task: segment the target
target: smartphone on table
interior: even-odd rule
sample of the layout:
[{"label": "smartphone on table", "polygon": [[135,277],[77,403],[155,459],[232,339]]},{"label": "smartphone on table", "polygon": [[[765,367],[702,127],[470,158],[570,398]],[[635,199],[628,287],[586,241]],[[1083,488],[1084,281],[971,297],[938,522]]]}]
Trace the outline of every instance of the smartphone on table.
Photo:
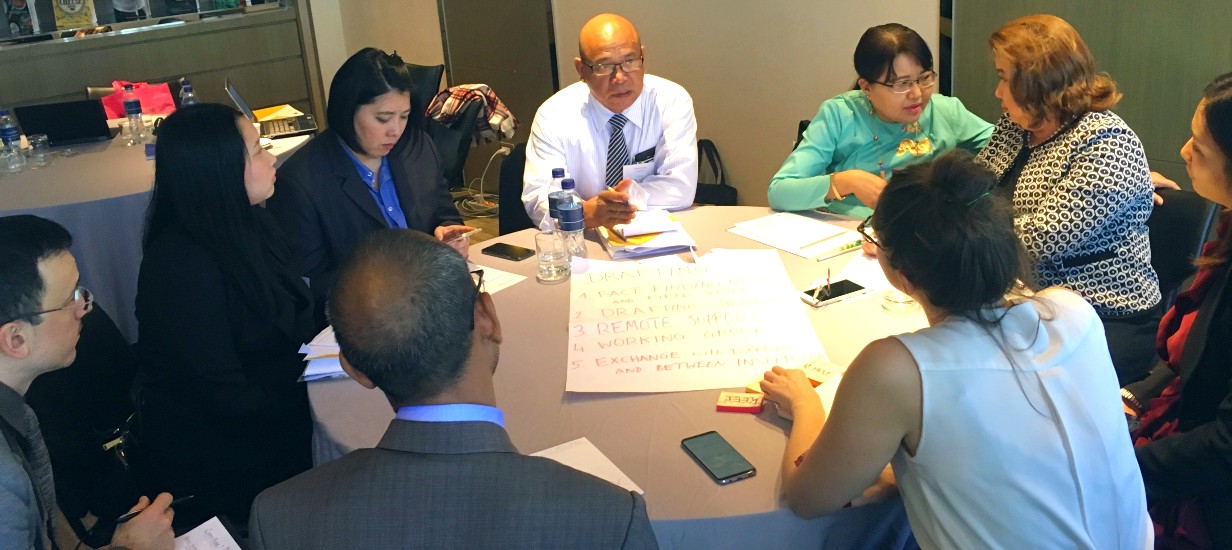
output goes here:
[{"label": "smartphone on table", "polygon": [[842,279],[829,284],[821,283],[819,286],[802,291],[801,300],[813,307],[819,307],[867,293],[868,291],[865,287],[847,279]]},{"label": "smartphone on table", "polygon": [[512,261],[522,261],[535,255],[534,250],[518,246],[505,243],[494,243],[485,247],[480,251],[484,254]]},{"label": "smartphone on table", "polygon": [[715,431],[710,431],[698,435],[686,438],[681,443],[683,448],[709,475],[715,482],[724,485],[732,482],[751,477],[756,474],[756,469],[719,434]]}]

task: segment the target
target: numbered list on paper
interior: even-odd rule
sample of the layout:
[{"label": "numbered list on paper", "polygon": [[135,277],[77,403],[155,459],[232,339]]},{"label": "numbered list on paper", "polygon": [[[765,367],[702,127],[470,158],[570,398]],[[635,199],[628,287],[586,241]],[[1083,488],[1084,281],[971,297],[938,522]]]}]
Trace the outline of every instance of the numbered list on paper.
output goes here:
[{"label": "numbered list on paper", "polygon": [[747,251],[713,263],[642,267],[631,263],[626,269],[575,274],[571,280],[567,392],[668,392],[745,386],[774,365],[793,367],[825,355],[776,251]]}]

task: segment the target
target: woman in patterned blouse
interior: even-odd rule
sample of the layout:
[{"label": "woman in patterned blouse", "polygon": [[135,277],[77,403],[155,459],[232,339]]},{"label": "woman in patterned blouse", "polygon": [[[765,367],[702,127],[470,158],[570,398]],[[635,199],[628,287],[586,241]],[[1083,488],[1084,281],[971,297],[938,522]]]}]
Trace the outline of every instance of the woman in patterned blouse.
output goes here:
[{"label": "woman in patterned blouse", "polygon": [[1151,265],[1147,223],[1152,210],[1152,184],[1145,153],[1138,137],[1112,109],[1122,96],[1106,73],[1096,73],[1092,54],[1073,27],[1053,15],[1030,15],[1006,23],[989,38],[999,80],[995,93],[1004,112],[989,142],[976,159],[999,175],[999,188],[1013,199],[1015,229],[1034,262],[1035,283],[1041,287],[1060,285],[1074,290],[1092,304],[1103,322],[1113,361],[1122,384],[1138,379],[1150,368],[1154,354],[1154,330],[1160,320],[1158,279]]}]

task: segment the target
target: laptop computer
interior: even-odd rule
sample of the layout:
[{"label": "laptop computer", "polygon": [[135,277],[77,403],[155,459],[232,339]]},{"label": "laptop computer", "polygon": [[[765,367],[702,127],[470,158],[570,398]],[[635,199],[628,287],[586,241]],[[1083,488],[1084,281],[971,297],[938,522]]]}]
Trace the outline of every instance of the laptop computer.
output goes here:
[{"label": "laptop computer", "polygon": [[225,85],[227,94],[243,114],[252,121],[259,124],[262,137],[273,139],[315,133],[318,127],[313,116],[309,114],[305,114],[298,117],[265,121],[258,121],[252,110],[243,99],[231,81],[227,78]]},{"label": "laptop computer", "polygon": [[46,134],[51,147],[109,140],[112,136],[101,100],[93,99],[17,107],[12,109],[26,135]]}]

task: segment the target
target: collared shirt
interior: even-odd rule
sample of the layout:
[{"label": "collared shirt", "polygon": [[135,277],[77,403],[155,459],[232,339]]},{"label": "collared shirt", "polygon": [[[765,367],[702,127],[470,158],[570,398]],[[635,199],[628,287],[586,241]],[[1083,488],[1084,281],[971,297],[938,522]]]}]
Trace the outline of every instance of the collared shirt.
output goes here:
[{"label": "collared shirt", "polygon": [[[349,148],[343,140],[339,139],[340,146],[353,163],[359,175],[364,182],[386,221],[388,227],[406,229],[408,226],[405,214],[401,206],[389,166],[388,156],[382,157],[379,170],[376,174],[359,160]],[[374,186],[374,181],[379,181],[379,186]]]},{"label": "collared shirt", "polygon": [[[608,143],[610,139],[608,122],[613,114],[595,99],[584,82],[577,82],[559,91],[540,106],[536,114],[527,145],[522,201],[533,222],[538,225],[547,214],[552,168],[565,168],[568,176],[576,181],[576,193],[584,200],[593,197],[606,188],[605,179]],[[625,166],[625,176],[631,178],[648,196],[646,207],[653,209],[683,209],[691,205],[695,196],[698,164],[697,157],[696,124],[691,97],[682,87],[668,80],[646,74],[641,95],[623,113],[629,121],[622,129],[631,164]],[[640,154],[654,157],[646,159],[644,168],[636,162]]]},{"label": "collared shirt", "polygon": [[478,421],[489,422],[504,427],[504,413],[495,407],[484,405],[464,403],[454,403],[450,404],[409,406],[400,407],[397,411],[396,419],[421,422],[455,422]]}]

